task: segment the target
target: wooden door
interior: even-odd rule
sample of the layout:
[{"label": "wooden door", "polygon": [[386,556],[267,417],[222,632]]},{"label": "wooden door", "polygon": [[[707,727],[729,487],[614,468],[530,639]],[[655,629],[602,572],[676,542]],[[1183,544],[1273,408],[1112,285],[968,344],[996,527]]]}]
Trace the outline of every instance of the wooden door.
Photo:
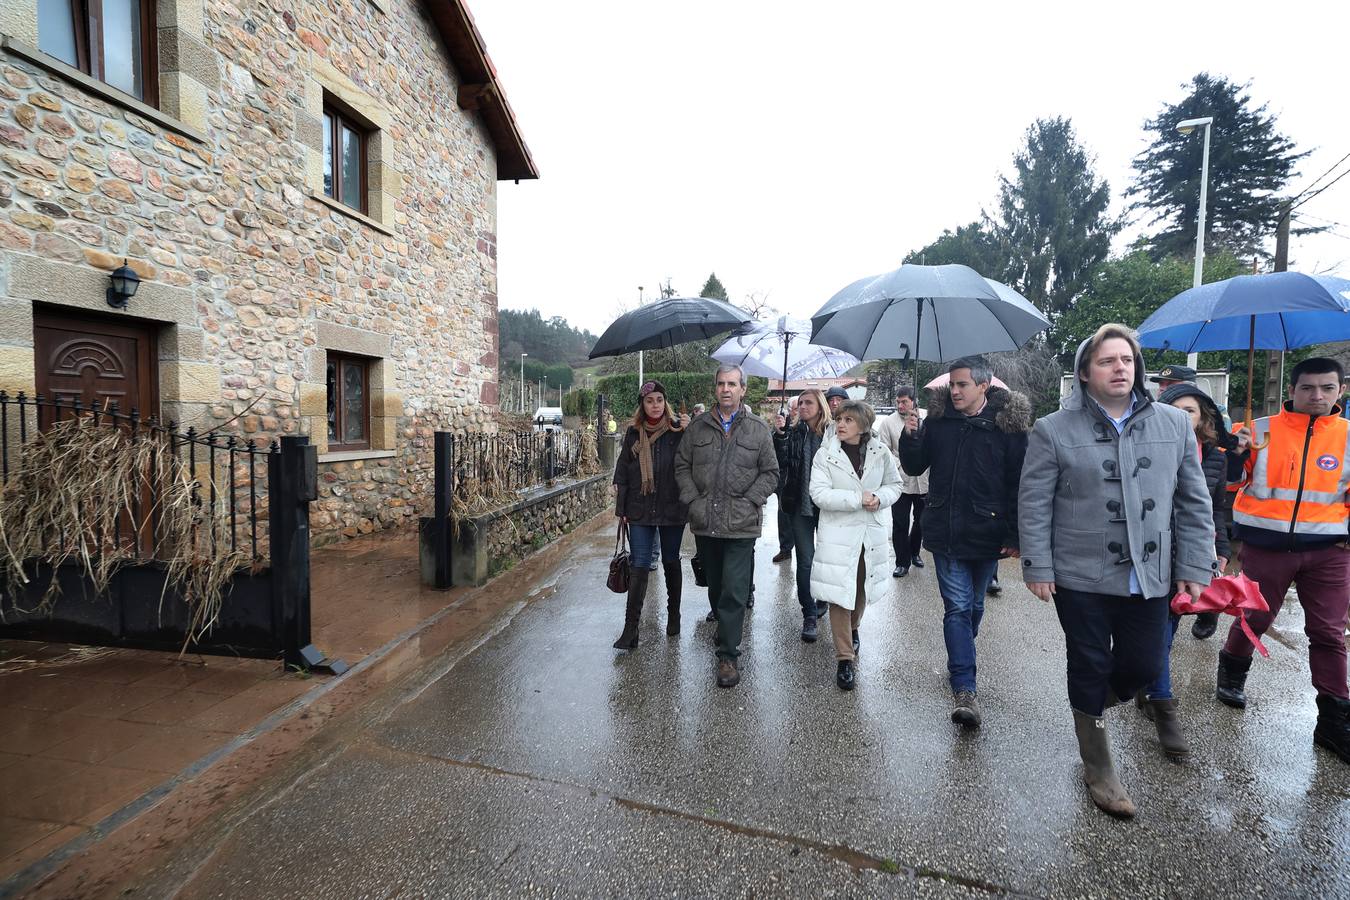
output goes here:
[{"label": "wooden door", "polygon": [[[152,326],[124,321],[111,321],[91,316],[80,316],[51,312],[37,312],[33,321],[36,358],[36,386],[39,394],[72,403],[77,399],[87,408],[96,399],[105,410],[115,403],[119,412],[129,415],[134,408],[143,420],[159,413],[156,336]],[[46,428],[51,422],[50,411],[44,410],[38,426]]]},{"label": "wooden door", "polygon": [[[44,397],[58,398],[71,409],[61,411],[62,419],[71,417],[76,399],[87,409],[96,400],[105,411],[115,405],[120,414],[138,413],[142,421],[159,414],[157,352],[154,326],[94,317],[42,311],[35,313],[34,326],[37,392]],[[131,510],[119,514],[115,534],[105,537],[143,556],[154,553],[153,490],[147,480]],[[38,408],[38,428],[45,430],[55,422],[57,410],[45,405]]]}]

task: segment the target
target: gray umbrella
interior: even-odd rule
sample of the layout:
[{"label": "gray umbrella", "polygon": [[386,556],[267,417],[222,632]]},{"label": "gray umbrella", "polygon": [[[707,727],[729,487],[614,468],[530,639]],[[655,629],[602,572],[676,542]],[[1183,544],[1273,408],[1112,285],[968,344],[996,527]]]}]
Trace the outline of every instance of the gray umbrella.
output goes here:
[{"label": "gray umbrella", "polygon": [[837,348],[865,360],[900,359],[947,361],[968,355],[1015,350],[1036,334],[1049,327],[1049,321],[1025,298],[1008,286],[983,277],[964,265],[905,265],[891,272],[858,280],[841,290],[812,316],[813,331],[811,342]]}]

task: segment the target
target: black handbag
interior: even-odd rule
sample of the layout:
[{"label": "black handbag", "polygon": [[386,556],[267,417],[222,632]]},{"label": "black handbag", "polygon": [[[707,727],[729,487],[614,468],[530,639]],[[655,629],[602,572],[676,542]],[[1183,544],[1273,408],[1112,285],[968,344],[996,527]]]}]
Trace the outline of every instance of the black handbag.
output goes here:
[{"label": "black handbag", "polygon": [[629,591],[630,575],[630,556],[627,543],[627,522],[621,519],[618,528],[616,539],[616,550],[610,562],[607,586],[613,593],[625,594]]}]

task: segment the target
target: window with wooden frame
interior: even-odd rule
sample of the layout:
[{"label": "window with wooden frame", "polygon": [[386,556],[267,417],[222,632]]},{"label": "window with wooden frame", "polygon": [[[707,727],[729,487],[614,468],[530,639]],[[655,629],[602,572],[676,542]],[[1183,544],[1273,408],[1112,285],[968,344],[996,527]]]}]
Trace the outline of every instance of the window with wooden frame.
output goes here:
[{"label": "window with wooden frame", "polygon": [[363,214],[367,214],[367,163],[371,129],[363,125],[348,111],[326,97],[323,116],[323,177],[324,193],[329,197]]},{"label": "window with wooden frame", "polygon": [[39,49],[91,76],[152,106],[158,106],[158,77],[155,9],[157,0],[37,0]]},{"label": "window with wooden frame", "polygon": [[369,398],[371,359],[329,352],[326,360],[328,451],[361,450],[370,448],[370,417]]}]

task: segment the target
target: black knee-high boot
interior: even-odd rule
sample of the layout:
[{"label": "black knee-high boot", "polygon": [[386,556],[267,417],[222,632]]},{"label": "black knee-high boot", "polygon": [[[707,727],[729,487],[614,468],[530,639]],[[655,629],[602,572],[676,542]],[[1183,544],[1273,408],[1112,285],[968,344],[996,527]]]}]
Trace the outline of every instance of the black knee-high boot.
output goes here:
[{"label": "black knee-high boot", "polygon": [[630,572],[630,583],[627,599],[623,632],[612,646],[617,649],[630,650],[638,647],[638,626],[640,615],[648,584],[650,569],[633,567]]},{"label": "black knee-high boot", "polygon": [[668,597],[668,618],[666,632],[668,636],[674,636],[678,634],[680,629],[680,610],[682,590],[682,575],[681,562],[678,558],[673,560],[663,560],[663,566],[665,581]]}]

